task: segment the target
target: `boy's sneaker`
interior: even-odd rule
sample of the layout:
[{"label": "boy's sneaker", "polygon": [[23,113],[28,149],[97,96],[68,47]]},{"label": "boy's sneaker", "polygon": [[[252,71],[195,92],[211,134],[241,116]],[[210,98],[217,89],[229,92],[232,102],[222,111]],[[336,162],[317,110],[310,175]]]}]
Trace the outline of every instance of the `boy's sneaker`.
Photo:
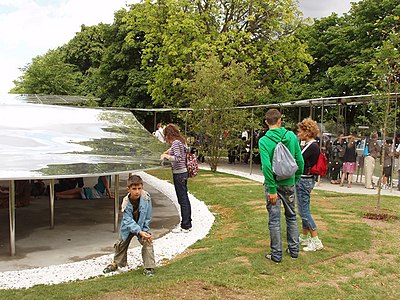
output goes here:
[{"label": "boy's sneaker", "polygon": [[280,263],[281,261],[282,260],[277,260],[272,257],[272,254],[267,254],[266,253],[265,258],[272,261],[276,263]]},{"label": "boy's sneaker", "polygon": [[149,276],[150,277],[154,276],[154,269],[150,269],[152,268],[148,269],[144,269],[143,273],[145,276]]},{"label": "boy's sneaker", "polygon": [[185,229],[180,227],[179,228],[175,228],[170,232],[175,233],[188,233],[192,231],[192,228]]},{"label": "boy's sneaker", "polygon": [[309,245],[311,241],[311,237],[309,236],[308,236],[301,234],[299,237],[299,244],[303,246],[307,246]]},{"label": "boy's sneaker", "polygon": [[104,274],[105,272],[105,274],[113,272],[117,270],[118,269],[118,265],[115,263],[111,263],[113,264],[109,264],[103,271]]},{"label": "boy's sneaker", "polygon": [[321,241],[322,240],[316,239],[311,239],[311,241],[308,246],[303,248],[303,251],[317,251],[323,249],[323,245]]}]

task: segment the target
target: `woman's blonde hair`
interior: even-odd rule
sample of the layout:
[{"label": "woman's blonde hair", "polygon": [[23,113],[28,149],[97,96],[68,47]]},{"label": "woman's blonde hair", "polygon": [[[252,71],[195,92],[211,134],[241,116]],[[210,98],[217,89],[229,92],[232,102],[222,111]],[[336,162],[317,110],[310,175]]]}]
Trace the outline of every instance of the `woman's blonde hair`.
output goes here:
[{"label": "woman's blonde hair", "polygon": [[177,125],[169,123],[163,130],[165,142],[166,141],[169,145],[170,143],[171,145],[174,140],[178,140],[182,142],[184,144],[186,143],[186,139],[185,138],[181,133]]},{"label": "woman's blonde hair", "polygon": [[319,135],[320,131],[318,127],[317,122],[308,117],[308,118],[303,119],[303,121],[298,123],[297,126],[297,127],[303,131],[305,136],[308,138],[315,138]]}]

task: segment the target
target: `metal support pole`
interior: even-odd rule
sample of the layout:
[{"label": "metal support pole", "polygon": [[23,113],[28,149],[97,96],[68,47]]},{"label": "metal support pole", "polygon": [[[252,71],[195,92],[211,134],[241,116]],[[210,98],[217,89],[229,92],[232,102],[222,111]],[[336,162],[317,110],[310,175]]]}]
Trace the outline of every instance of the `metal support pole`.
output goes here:
[{"label": "metal support pole", "polygon": [[299,106],[299,113],[298,118],[298,122],[301,122],[301,106]]},{"label": "metal support pole", "polygon": [[154,131],[158,130],[157,129],[157,112],[154,112]]},{"label": "metal support pole", "polygon": [[11,256],[15,256],[16,251],[15,242],[15,181],[10,179],[9,184],[9,219],[10,239],[10,254]]},{"label": "metal support pole", "polygon": [[112,232],[117,232],[118,230],[118,222],[119,204],[119,176],[117,173],[114,177],[115,182],[114,187],[114,231]]},{"label": "metal support pole", "polygon": [[187,131],[188,117],[188,111],[186,111],[185,118],[185,128],[184,135],[187,136]]},{"label": "metal support pole", "polygon": [[324,130],[323,131],[324,125],[324,99],[322,102],[321,117],[321,132],[320,147],[322,146],[322,142]]},{"label": "metal support pole", "polygon": [[253,153],[253,141],[254,143],[253,138],[254,134],[253,121],[254,112],[254,108],[252,108],[252,126],[250,132],[251,135],[250,140],[250,163],[249,161],[250,167],[250,174],[249,172],[250,176],[252,173],[252,169]]},{"label": "metal support pole", "polygon": [[54,179],[51,179],[50,182],[49,188],[50,188],[49,192],[50,210],[50,229],[54,229],[54,204],[55,196],[54,183]]}]

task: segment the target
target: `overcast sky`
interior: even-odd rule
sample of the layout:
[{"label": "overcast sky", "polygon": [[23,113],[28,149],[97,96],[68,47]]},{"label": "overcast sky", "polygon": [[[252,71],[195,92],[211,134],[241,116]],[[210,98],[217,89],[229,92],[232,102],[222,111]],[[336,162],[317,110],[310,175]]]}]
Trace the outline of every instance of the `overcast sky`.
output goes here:
[{"label": "overcast sky", "polygon": [[[19,69],[29,63],[36,56],[45,54],[50,49],[54,49],[68,42],[79,31],[82,24],[89,26],[101,23],[112,23],[115,11],[137,1],[133,0],[0,0],[0,93],[6,93],[14,86],[12,82],[21,75]],[[350,10],[350,3],[359,0],[299,0],[299,7],[307,17],[317,18],[327,16],[334,12],[341,14]]]}]

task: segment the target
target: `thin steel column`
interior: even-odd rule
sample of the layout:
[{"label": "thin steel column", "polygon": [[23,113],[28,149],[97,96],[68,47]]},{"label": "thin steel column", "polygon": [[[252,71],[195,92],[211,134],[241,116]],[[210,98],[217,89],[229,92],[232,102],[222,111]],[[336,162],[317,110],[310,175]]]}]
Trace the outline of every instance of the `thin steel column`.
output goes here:
[{"label": "thin steel column", "polygon": [[253,142],[254,130],[253,126],[254,122],[253,117],[254,119],[254,110],[252,107],[252,125],[250,133],[251,134],[250,141],[251,145],[250,146],[250,163],[249,161],[250,167],[250,173],[249,173],[251,176],[252,172],[252,168],[253,152]]},{"label": "thin steel column", "polygon": [[154,131],[158,130],[157,129],[157,125],[156,127],[157,123],[157,112],[154,112]]},{"label": "thin steel column", "polygon": [[15,181],[10,179],[9,184],[9,219],[10,239],[10,254],[11,256],[15,256],[16,251],[15,242]]},{"label": "thin steel column", "polygon": [[301,106],[299,106],[299,113],[298,118],[298,122],[301,122]]},{"label": "thin steel column", "polygon": [[114,185],[114,232],[117,232],[118,230],[118,222],[119,204],[119,176],[117,173],[114,177],[115,184]]},{"label": "thin steel column", "polygon": [[50,182],[49,188],[50,188],[49,192],[50,210],[50,229],[54,229],[54,202],[55,198],[54,183],[54,179],[51,179]]},{"label": "thin steel column", "polygon": [[322,146],[322,142],[324,130],[323,131],[324,125],[324,100],[322,100],[321,118],[321,132],[320,147]]}]

